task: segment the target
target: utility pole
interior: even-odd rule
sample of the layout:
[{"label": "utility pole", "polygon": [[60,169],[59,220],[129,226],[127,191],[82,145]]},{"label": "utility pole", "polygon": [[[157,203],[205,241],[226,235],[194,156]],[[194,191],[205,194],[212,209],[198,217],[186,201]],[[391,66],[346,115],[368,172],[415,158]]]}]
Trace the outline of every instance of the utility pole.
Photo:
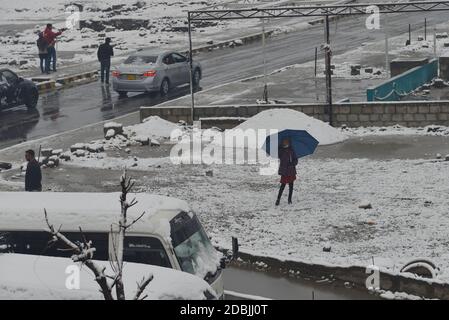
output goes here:
[{"label": "utility pole", "polygon": [[268,96],[267,77],[266,57],[266,44],[265,25],[265,19],[262,19],[262,40],[263,52],[264,78],[264,86],[263,99],[268,105]]},{"label": "utility pole", "polygon": [[328,107],[329,119],[329,123],[332,127],[333,123],[333,117],[332,94],[332,89],[331,74],[332,70],[331,69],[331,52],[330,45],[329,22],[329,17],[327,14],[325,17],[325,40],[326,44],[325,55],[326,82],[326,94]]},{"label": "utility pole", "polygon": [[433,40],[434,44],[434,57],[437,58],[437,47],[436,32],[436,26],[434,26],[433,38],[434,42]]},{"label": "utility pole", "polygon": [[387,18],[385,14],[384,31],[385,29],[385,68],[387,75],[387,77],[390,73],[389,68],[390,70],[389,61],[389,44],[388,33],[387,22]]},{"label": "utility pole", "polygon": [[409,45],[411,45],[411,24],[409,24],[408,32],[409,34]]},{"label": "utility pole", "polygon": [[193,73],[193,53],[192,36],[191,19],[191,15],[189,11],[188,14],[188,23],[189,43],[189,52],[190,80],[191,100],[191,118],[192,126],[195,120],[195,101],[194,94]]},{"label": "utility pole", "polygon": [[424,40],[427,40],[427,20],[425,17],[424,22]]}]

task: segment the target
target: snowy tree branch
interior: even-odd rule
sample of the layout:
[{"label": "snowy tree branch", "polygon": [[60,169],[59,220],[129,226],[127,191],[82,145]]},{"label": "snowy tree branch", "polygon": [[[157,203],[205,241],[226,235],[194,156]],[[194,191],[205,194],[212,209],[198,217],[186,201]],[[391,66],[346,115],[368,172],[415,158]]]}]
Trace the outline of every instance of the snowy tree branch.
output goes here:
[{"label": "snowy tree branch", "polygon": [[142,294],[145,289],[150,283],[153,279],[154,278],[153,275],[151,275],[146,278],[143,278],[140,283],[138,281],[137,286],[137,291],[134,297],[134,300],[142,300],[146,298],[147,296],[140,298]]}]

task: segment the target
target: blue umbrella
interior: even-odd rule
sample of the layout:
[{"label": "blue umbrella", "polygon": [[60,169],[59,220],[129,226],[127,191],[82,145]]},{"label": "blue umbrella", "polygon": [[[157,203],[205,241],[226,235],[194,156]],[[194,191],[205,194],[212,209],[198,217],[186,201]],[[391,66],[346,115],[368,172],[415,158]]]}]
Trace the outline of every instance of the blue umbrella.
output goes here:
[{"label": "blue umbrella", "polygon": [[271,144],[274,143],[275,139],[278,139],[278,145],[281,146],[283,140],[288,139],[290,140],[290,144],[298,158],[304,157],[308,155],[313,154],[315,150],[319,143],[319,141],[317,140],[305,130],[295,130],[287,129],[280,132],[267,137],[263,146],[262,145],[262,149],[266,151],[268,155],[272,155]]}]

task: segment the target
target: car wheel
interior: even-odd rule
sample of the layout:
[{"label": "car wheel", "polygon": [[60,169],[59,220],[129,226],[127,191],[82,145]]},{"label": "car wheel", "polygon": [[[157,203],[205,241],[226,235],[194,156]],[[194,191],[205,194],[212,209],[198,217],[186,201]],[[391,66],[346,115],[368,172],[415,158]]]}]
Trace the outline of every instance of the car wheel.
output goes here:
[{"label": "car wheel", "polygon": [[164,96],[168,95],[170,88],[169,80],[168,79],[164,79],[161,84],[160,91],[161,95]]},{"label": "car wheel", "polygon": [[193,75],[193,84],[194,88],[198,88],[200,84],[201,74],[199,69],[196,69]]},{"label": "car wheel", "polygon": [[32,109],[36,108],[38,102],[39,96],[39,94],[37,90],[35,89],[31,89],[27,94],[27,95],[25,98],[25,104],[28,109]]},{"label": "car wheel", "polygon": [[119,95],[119,97],[126,97],[127,96],[127,92],[125,91],[117,91],[117,92]]}]

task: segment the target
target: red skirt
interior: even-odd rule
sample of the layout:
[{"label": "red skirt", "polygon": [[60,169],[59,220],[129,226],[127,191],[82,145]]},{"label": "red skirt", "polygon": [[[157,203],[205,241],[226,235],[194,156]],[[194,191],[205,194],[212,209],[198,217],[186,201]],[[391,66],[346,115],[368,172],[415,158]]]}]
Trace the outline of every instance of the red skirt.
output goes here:
[{"label": "red skirt", "polygon": [[289,184],[295,181],[296,180],[296,176],[281,176],[281,180],[280,183],[283,184]]}]

